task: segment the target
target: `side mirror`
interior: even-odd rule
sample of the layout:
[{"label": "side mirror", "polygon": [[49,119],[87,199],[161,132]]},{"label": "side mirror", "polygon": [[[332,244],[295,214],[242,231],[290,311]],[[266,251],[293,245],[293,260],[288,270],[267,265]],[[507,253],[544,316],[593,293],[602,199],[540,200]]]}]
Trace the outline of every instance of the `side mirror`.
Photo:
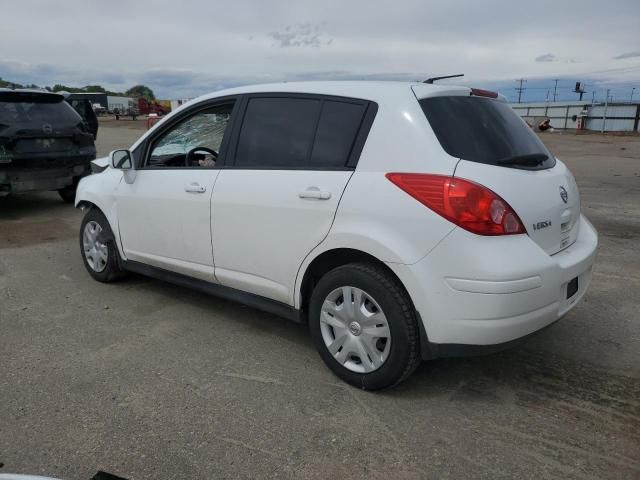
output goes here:
[{"label": "side mirror", "polygon": [[129,150],[121,149],[123,150],[115,150],[111,152],[109,156],[110,160],[110,166],[115,169],[128,170],[132,169],[133,166],[132,161],[131,154]]}]

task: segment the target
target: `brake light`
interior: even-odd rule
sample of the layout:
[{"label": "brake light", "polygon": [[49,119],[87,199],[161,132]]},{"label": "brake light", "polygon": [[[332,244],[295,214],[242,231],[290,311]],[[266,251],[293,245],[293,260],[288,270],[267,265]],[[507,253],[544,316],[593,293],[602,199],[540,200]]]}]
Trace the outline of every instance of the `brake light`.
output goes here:
[{"label": "brake light", "polygon": [[397,186],[433,211],[457,225],[475,234],[491,236],[521,234],[526,233],[524,226],[515,212],[506,201],[489,189],[471,181],[453,177],[438,175],[403,173],[387,173],[386,177]]},{"label": "brake light", "polygon": [[474,96],[478,96],[492,98],[498,98],[498,93],[492,91],[484,90],[485,89],[472,88],[470,94],[470,95]]}]

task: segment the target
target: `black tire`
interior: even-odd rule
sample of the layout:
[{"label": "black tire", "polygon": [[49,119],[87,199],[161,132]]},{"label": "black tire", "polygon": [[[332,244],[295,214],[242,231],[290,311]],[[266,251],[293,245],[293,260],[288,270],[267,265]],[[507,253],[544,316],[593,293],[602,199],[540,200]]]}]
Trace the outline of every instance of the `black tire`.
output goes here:
[{"label": "black tire", "polygon": [[[340,378],[353,386],[367,390],[376,390],[393,387],[411,375],[421,361],[419,337],[418,320],[414,307],[406,291],[399,281],[383,267],[369,263],[352,263],[333,269],[322,277],[314,289],[309,304],[309,321],[312,338],[322,358],[329,368]],[[320,321],[321,308],[327,296],[336,289],[345,286],[355,287],[364,291],[376,301],[385,314],[391,335],[391,344],[387,359],[378,369],[367,373],[357,373],[347,368],[337,361],[329,351],[322,336]]]},{"label": "black tire", "polygon": [[[89,209],[86,213],[81,223],[79,239],[80,251],[85,267],[89,273],[95,280],[106,283],[112,282],[124,278],[128,273],[121,268],[119,261],[119,253],[113,239],[113,234],[109,224],[103,213],[98,209],[94,207]],[[87,259],[84,250],[83,234],[86,226],[90,222],[95,222],[103,229],[99,236],[105,239],[104,243],[107,248],[107,260],[103,270],[97,271],[92,268]]]},{"label": "black tire", "polygon": [[58,190],[59,195],[65,203],[74,203],[76,194],[77,186],[77,181],[73,181],[75,182],[71,185]]}]

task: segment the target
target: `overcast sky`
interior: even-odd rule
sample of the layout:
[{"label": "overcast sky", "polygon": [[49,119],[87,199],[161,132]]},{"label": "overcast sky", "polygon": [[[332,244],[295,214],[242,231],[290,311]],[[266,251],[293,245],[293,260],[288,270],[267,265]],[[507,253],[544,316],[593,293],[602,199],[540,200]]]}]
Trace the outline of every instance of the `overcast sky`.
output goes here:
[{"label": "overcast sky", "polygon": [[97,84],[122,91],[139,82],[151,86],[161,98],[190,97],[230,85],[283,80],[379,78],[415,80],[438,74],[466,73],[465,82],[477,86],[496,85],[513,97],[516,78],[527,78],[528,94],[542,93],[551,79],[560,77],[562,89],[579,79],[596,89],[611,85],[622,92],[640,85],[640,0],[579,1],[537,0],[395,0],[391,1],[249,0],[63,0],[54,3],[43,0],[22,0],[3,3],[0,31],[0,78],[43,85],[62,83],[74,86]]}]

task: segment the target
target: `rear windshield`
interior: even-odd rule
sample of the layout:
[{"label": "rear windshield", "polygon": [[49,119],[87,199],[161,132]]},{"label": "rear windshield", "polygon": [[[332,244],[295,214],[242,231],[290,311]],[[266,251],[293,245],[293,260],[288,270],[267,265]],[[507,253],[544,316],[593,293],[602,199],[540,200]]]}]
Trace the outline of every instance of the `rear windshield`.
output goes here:
[{"label": "rear windshield", "polygon": [[76,125],[82,121],[81,117],[75,111],[68,103],[58,97],[36,96],[25,96],[17,95],[13,97],[6,95],[0,95],[0,123],[10,126],[17,124],[24,125],[34,125],[38,128],[45,123],[56,125]]},{"label": "rear windshield", "polygon": [[555,159],[536,135],[516,113],[506,103],[493,99],[468,96],[440,96],[421,99],[420,104],[431,126],[444,150],[453,157],[476,162],[515,168],[538,169],[552,168],[555,164]]}]

